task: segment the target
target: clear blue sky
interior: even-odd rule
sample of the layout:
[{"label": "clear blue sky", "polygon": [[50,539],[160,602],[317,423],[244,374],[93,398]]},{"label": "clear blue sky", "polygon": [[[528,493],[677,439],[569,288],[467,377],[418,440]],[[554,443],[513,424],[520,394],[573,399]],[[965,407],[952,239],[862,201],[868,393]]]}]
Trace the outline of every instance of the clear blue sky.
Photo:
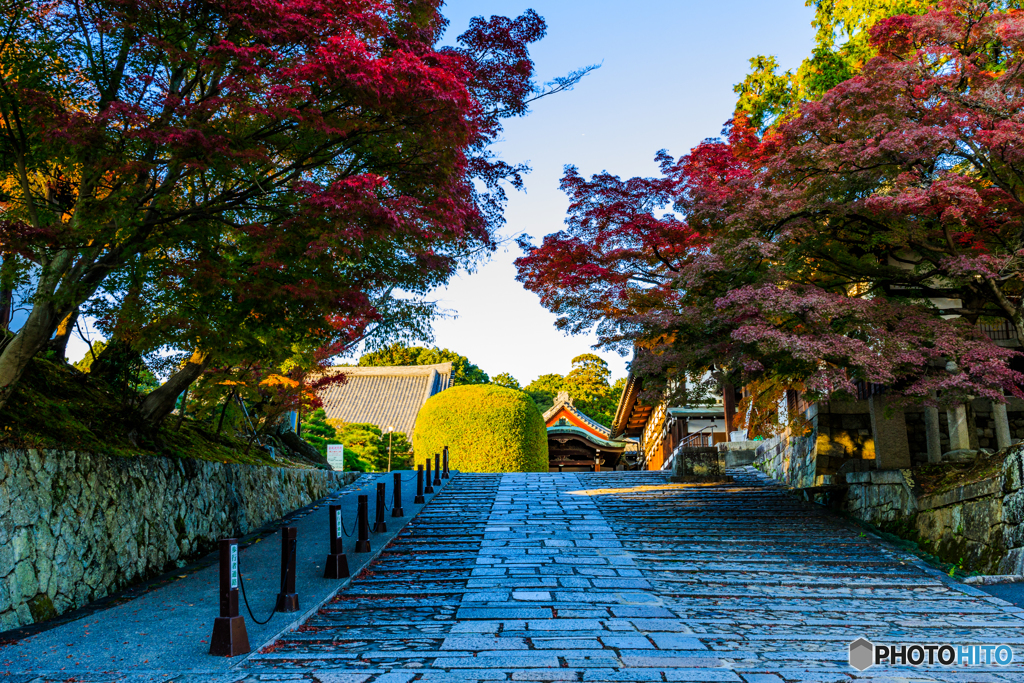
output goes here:
[{"label": "clear blue sky", "polygon": [[[443,10],[451,25],[444,41],[451,43],[475,15],[517,16],[532,7],[548,22],[548,35],[531,50],[542,82],[588,64],[604,63],[572,91],[538,101],[526,118],[507,121],[505,138],[495,149],[508,162],[528,161],[534,170],[526,179],[526,193],[511,193],[504,235],[527,233],[536,240],[561,228],[568,202],[557,186],[565,164],[576,164],[586,176],[605,169],[624,177],[655,174],[654,153],[662,147],[679,156],[705,138],[717,136],[736,102],[732,87],[747,74],[749,58],[759,54],[776,55],[784,68],[795,68],[810,51],[812,43],[811,11],[802,0],[636,0],[629,2],[606,0],[451,0]],[[512,244],[474,274],[460,276],[434,297],[457,317],[436,322],[436,344],[460,352],[492,375],[508,371],[524,385],[542,373],[567,373],[573,356],[592,351],[593,336],[568,337],[554,328],[554,316],[540,306],[537,297],[516,283],[513,261],[520,251]],[[624,375],[627,359],[601,351],[616,377]],[[85,356],[86,344],[76,340],[67,349],[72,360]]]},{"label": "clear blue sky", "polygon": [[[750,58],[759,54],[776,55],[784,68],[795,68],[813,47],[812,10],[801,0],[635,0],[631,2],[604,0],[451,0],[443,12],[451,21],[446,43],[463,31],[472,15],[516,16],[532,7],[548,22],[548,35],[532,49],[540,80],[548,80],[585,65],[604,62],[573,91],[540,100],[526,118],[508,121],[503,142],[496,149],[509,162],[529,161],[534,171],[526,178],[527,193],[511,193],[505,234],[529,233],[535,240],[561,229],[568,202],[557,186],[565,164],[576,164],[585,175],[606,170],[625,177],[655,174],[654,153],[663,147],[678,157],[706,137],[716,137],[733,110],[735,95],[732,89],[748,72]],[[537,297],[516,283],[513,262],[520,252],[513,244],[475,274],[460,277],[435,295],[445,308],[455,311],[459,317],[435,324],[437,345],[459,351],[492,375],[508,371],[524,385],[542,373],[567,373],[572,357],[591,351],[594,337],[568,337],[554,328],[555,317],[540,306]],[[624,375],[626,360],[612,353],[599,352],[608,362],[615,377]]]}]

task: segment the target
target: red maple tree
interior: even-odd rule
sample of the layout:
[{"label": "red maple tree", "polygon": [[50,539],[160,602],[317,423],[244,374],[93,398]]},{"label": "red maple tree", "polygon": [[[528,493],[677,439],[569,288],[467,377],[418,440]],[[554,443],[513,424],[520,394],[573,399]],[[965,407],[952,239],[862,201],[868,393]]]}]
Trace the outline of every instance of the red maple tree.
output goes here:
[{"label": "red maple tree", "polygon": [[762,379],[777,387],[799,387],[818,397],[852,389],[855,381],[879,383],[909,400],[961,401],[972,395],[1001,400],[1005,390],[1019,396],[1022,376],[1009,367],[1016,353],[993,342],[981,329],[1024,337],[1021,162],[1024,145],[1020,121],[1024,37],[1022,16],[965,0],[948,0],[931,13],[882,20],[872,31],[880,54],[859,73],[762,134],[741,117],[729,123],[726,139],[706,141],[678,160],[660,152],[661,178],[623,180],[603,173],[586,182],[571,167],[562,182],[572,198],[567,231],[548,237],[517,261],[520,280],[560,316],[559,324],[576,332],[596,325],[604,344],[647,348],[633,368],[648,377],[653,392],[686,393],[685,385],[671,380],[681,370],[738,384]]}]

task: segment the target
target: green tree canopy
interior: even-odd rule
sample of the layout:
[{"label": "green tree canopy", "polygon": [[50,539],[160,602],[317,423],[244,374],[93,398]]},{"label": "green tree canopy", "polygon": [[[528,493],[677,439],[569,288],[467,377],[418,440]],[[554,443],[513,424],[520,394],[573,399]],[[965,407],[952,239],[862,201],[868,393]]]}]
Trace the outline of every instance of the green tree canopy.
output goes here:
[{"label": "green tree canopy", "polygon": [[453,351],[436,347],[409,346],[401,342],[397,342],[382,349],[364,354],[359,360],[358,365],[376,367],[420,365],[431,365],[448,362],[452,362],[452,385],[486,384],[490,382],[489,375],[465,357]]},{"label": "green tree canopy", "polygon": [[[342,423],[337,426],[338,437],[346,446],[346,458],[350,453],[368,466],[362,471],[384,472],[388,470],[388,455],[389,435],[375,425],[362,423]],[[411,449],[404,434],[399,432],[391,433],[392,459],[392,470],[408,469],[411,458]]]},{"label": "green tree canopy", "polygon": [[509,373],[500,373],[493,378],[492,377],[491,383],[497,385],[518,390],[522,389],[518,381]]},{"label": "green tree canopy", "polygon": [[324,409],[317,409],[302,419],[302,438],[313,445],[326,457],[327,444],[340,444],[345,446],[345,470],[383,472],[388,470],[388,457],[389,443],[391,448],[391,466],[393,470],[410,469],[412,460],[412,448],[405,434],[401,432],[385,433],[376,425],[361,423],[346,423],[334,420],[327,420]]},{"label": "green tree canopy", "polygon": [[565,378],[563,388],[574,400],[589,402],[600,396],[604,396],[610,388],[608,381],[610,374],[607,363],[596,354],[583,354],[572,359],[572,369]]},{"label": "green tree canopy", "polygon": [[610,427],[613,420],[616,408],[625,383],[625,378],[621,378],[613,384],[609,384],[610,371],[606,362],[595,354],[582,354],[572,359],[572,368],[566,376],[553,373],[542,375],[522,389],[531,397],[541,413],[551,408],[559,392],[564,391],[568,393],[574,405],[585,414],[606,427]]},{"label": "green tree canopy", "polygon": [[557,393],[562,390],[564,382],[564,376],[557,374],[552,373],[542,375],[528,385],[523,389],[535,403],[539,411],[543,413],[553,405]]},{"label": "green tree canopy", "polygon": [[[748,117],[755,128],[764,129],[794,113],[801,101],[816,100],[833,87],[858,73],[865,63],[878,53],[871,43],[871,30],[880,20],[899,15],[923,14],[939,5],[939,0],[806,0],[805,4],[816,8],[812,25],[816,31],[813,53],[804,60],[796,71],[781,72],[776,57],[760,55],[750,59],[751,71],[744,81],[733,87],[738,96],[736,114]],[[1016,5],[1005,1],[992,4]]]},{"label": "green tree canopy", "polygon": [[[337,438],[336,429],[326,421],[326,415],[324,409],[320,408],[302,416],[301,425],[301,435],[304,440],[315,447],[325,458],[327,456],[327,444],[335,445],[344,443]],[[350,462],[345,463],[347,469],[361,469],[357,467],[352,467]]]}]

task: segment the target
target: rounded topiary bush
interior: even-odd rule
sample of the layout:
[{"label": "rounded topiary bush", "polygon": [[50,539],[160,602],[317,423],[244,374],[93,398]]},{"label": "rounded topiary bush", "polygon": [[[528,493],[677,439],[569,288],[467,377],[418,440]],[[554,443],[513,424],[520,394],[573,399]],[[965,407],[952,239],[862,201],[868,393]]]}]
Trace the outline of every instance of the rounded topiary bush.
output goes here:
[{"label": "rounded topiary bush", "polygon": [[445,445],[449,446],[450,469],[466,472],[548,472],[547,432],[543,418],[528,395],[520,391],[494,385],[466,385],[453,387],[428,399],[418,414],[414,431],[414,449],[417,463],[442,451]]}]

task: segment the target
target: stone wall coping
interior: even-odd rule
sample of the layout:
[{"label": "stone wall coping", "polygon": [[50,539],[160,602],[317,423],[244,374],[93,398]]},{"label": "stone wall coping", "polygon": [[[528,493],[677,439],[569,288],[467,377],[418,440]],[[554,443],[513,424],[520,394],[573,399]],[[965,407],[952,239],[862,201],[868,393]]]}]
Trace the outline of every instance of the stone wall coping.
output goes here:
[{"label": "stone wall coping", "polygon": [[979,498],[997,495],[1001,497],[1002,493],[1002,480],[1001,475],[978,482],[963,485],[942,493],[920,496],[917,501],[921,510],[933,509]]},{"label": "stone wall coping", "polygon": [[878,470],[874,471],[867,471],[870,476],[871,483],[876,484],[904,484],[906,480],[900,470]]},{"label": "stone wall coping", "polygon": [[739,441],[721,442],[716,444],[720,450],[755,450],[760,445],[764,443],[763,441],[745,440],[743,441]]}]

